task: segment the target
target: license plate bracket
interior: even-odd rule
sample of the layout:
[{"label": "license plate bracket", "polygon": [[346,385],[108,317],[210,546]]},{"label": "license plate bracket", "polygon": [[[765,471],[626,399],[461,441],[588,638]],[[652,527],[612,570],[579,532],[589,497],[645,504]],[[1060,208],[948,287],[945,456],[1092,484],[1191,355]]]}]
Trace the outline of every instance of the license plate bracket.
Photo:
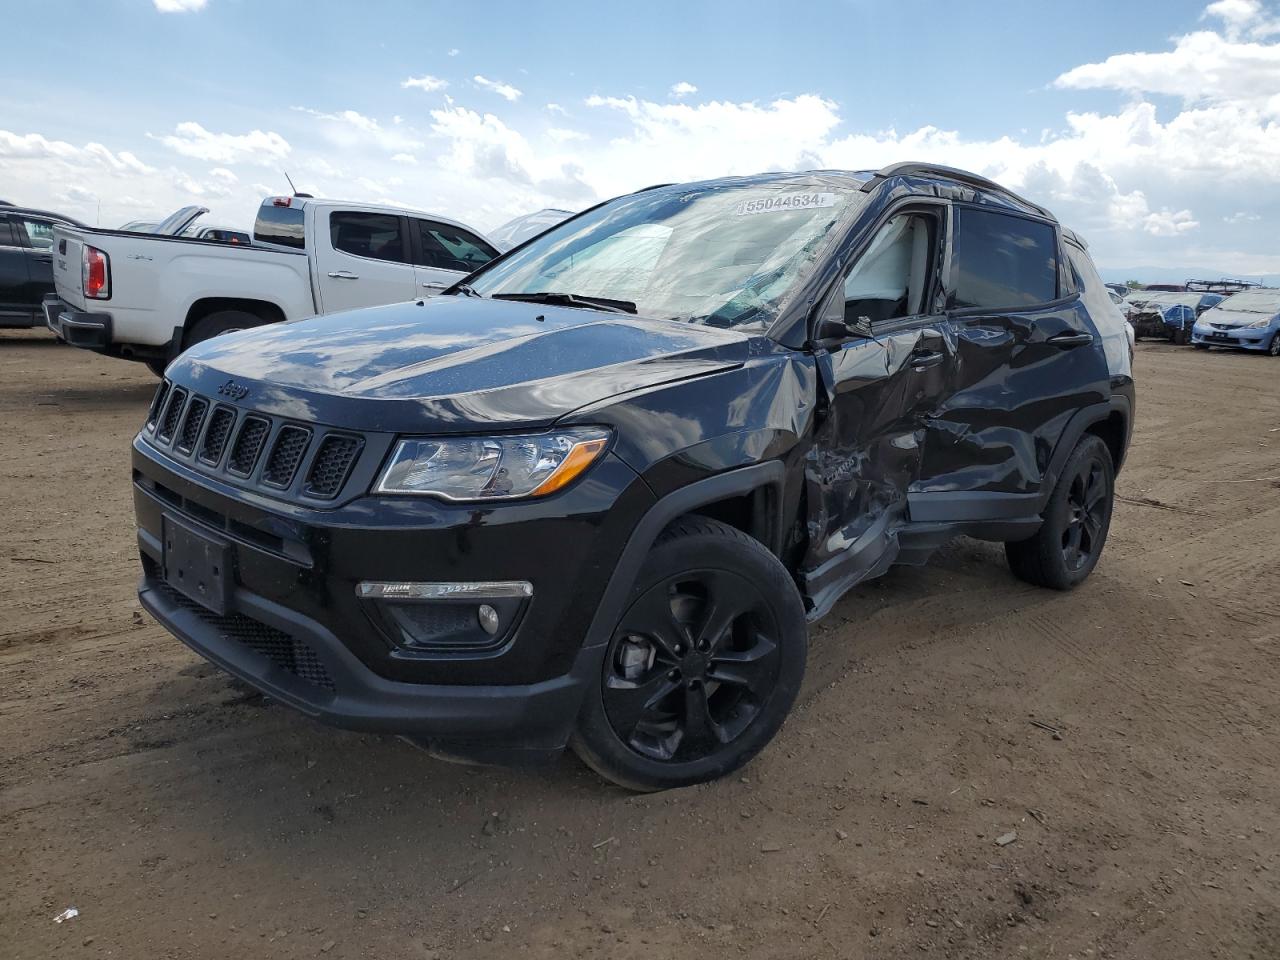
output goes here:
[{"label": "license plate bracket", "polygon": [[230,558],[230,543],[208,536],[168,514],[162,514],[164,579],[173,589],[216,614],[226,614],[231,591]]}]

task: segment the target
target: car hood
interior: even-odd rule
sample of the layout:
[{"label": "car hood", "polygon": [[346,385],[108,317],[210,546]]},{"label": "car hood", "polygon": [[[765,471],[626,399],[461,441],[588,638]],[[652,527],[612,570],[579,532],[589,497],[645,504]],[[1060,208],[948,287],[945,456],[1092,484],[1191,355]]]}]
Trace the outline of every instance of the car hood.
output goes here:
[{"label": "car hood", "polygon": [[1232,328],[1245,326],[1263,319],[1275,319],[1266,314],[1254,312],[1232,310],[1214,309],[1202,315],[1200,319],[1202,324],[1216,324]]},{"label": "car hood", "polygon": [[526,427],[547,425],[581,407],[621,394],[740,366],[752,350],[753,338],[738,332],[591,310],[476,298],[447,296],[265,326],[213,338],[184,353],[169,370],[169,378],[206,396],[280,416],[364,430],[460,432],[483,427]]}]

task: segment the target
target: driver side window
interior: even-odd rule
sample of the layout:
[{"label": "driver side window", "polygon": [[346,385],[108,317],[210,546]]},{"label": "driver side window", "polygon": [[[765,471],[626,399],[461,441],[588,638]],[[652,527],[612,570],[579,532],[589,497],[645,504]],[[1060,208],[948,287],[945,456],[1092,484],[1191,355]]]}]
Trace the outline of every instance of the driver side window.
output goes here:
[{"label": "driver side window", "polygon": [[861,321],[873,324],[928,313],[931,308],[927,301],[932,283],[936,245],[936,219],[931,215],[920,213],[903,213],[886,222],[850,271],[844,283],[844,313],[846,322],[851,324]]}]

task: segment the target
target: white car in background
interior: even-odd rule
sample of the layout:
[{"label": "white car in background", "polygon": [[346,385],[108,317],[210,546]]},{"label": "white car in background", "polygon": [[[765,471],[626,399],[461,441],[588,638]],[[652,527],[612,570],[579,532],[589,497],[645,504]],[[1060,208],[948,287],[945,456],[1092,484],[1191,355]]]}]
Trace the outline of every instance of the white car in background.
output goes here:
[{"label": "white car in background", "polygon": [[54,235],[54,277],[56,293],[45,299],[44,310],[48,327],[67,343],[110,356],[144,362],[157,374],[178,354],[195,343],[232,330],[361,307],[404,301],[437,294],[498,255],[497,245],[476,230],[448,218],[406,209],[295,196],[265,199],[256,218],[251,244],[182,235],[207,208],[186,207],[147,233],[58,226]]},{"label": "white car in background", "polygon": [[505,252],[538,235],[574,215],[572,212],[553,208],[547,208],[514,218],[491,232],[490,237],[501,252]]}]

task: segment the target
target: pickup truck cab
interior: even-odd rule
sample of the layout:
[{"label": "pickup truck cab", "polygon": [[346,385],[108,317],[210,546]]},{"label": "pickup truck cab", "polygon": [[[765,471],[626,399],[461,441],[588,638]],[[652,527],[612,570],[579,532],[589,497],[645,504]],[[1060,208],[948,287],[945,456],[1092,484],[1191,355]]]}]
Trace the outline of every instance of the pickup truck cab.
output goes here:
[{"label": "pickup truck cab", "polygon": [[205,209],[185,207],[150,234],[67,226],[55,230],[53,259],[56,296],[45,299],[47,326],[70,344],[111,356],[144,362],[158,375],[175,356],[194,344],[229,331],[355,308],[405,301],[439,292],[498,255],[495,246],[478,232],[447,218],[395,208],[294,196],[265,199],[259,211],[251,244],[231,244],[223,240],[181,235]]},{"label": "pickup truck cab", "polygon": [[41,210],[6,205],[0,206],[0,328],[35,326],[43,322],[41,307],[42,299],[53,290],[52,248],[54,227],[58,225],[81,226],[78,222],[61,215]]}]

